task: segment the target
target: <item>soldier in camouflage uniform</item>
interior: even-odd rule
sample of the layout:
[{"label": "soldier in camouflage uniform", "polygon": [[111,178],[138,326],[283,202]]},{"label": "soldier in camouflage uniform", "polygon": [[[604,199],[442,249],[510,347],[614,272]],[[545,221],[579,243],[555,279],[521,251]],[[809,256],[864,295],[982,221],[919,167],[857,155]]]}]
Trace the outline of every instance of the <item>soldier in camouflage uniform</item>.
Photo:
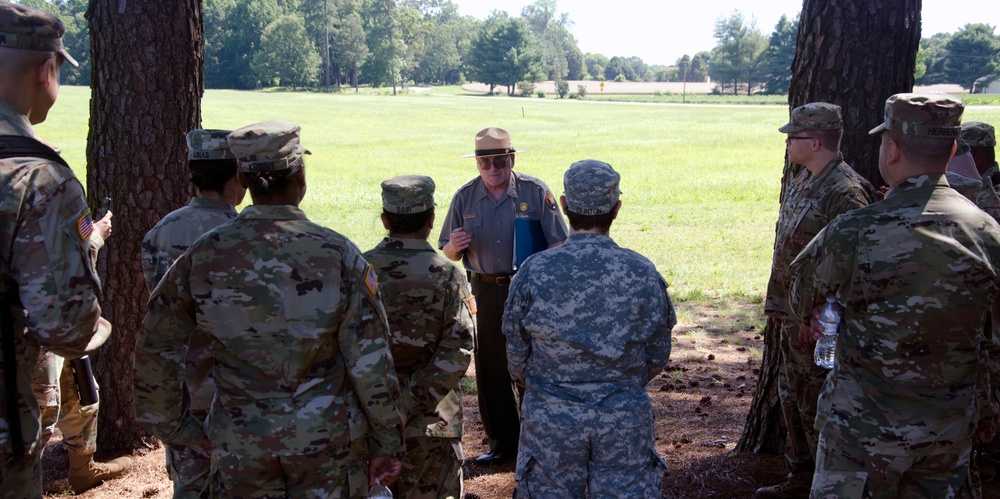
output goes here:
[{"label": "soldier in camouflage uniform", "polygon": [[[236,176],[237,162],[227,143],[228,130],[199,130],[190,131],[186,136],[188,151],[188,168],[195,195],[187,205],[171,212],[158,222],[146,235],[143,241],[141,254],[143,273],[150,294],[170,266],[195,240],[210,229],[235,219],[237,215],[235,207],[242,202],[246,191]],[[190,409],[193,416],[201,420],[205,419],[215,391],[211,376],[210,344],[206,335],[196,332],[189,342],[186,356],[184,380],[190,399]],[[210,468],[210,460],[190,447],[180,447],[167,444],[166,452],[166,466],[174,486],[174,498],[197,497],[206,484]]]},{"label": "soldier in camouflage uniform", "polygon": [[790,121],[777,130],[785,134],[789,161],[794,164],[803,165],[790,181],[782,201],[777,226],[772,267],[764,309],[778,328],[783,370],[779,374],[779,393],[782,411],[788,431],[786,458],[790,472],[785,482],[756,490],[755,498],[807,497],[812,480],[818,435],[813,427],[818,394],[828,371],[814,364],[812,334],[802,334],[788,302],[789,264],[815,235],[838,215],[869,204],[875,200],[874,187],[845,163],[840,152],[843,124],[840,106],[822,102],[815,102],[794,108],[790,114]]},{"label": "soldier in camouflage uniform", "polygon": [[816,425],[820,433],[812,497],[970,497],[974,492],[970,477],[970,452],[977,429],[988,435],[994,416],[993,407],[978,397],[977,385],[985,375],[983,318],[1000,285],[1000,225],[946,184],[944,173],[955,146],[964,104],[948,95],[897,94],[886,100],[884,123],[870,132],[881,134],[879,169],[890,188],[884,200],[838,217],[816,236],[792,264],[791,304],[802,325],[810,323],[816,336],[821,328],[815,318],[827,296],[833,296],[844,309],[834,365],[820,395]]},{"label": "soldier in camouflage uniform", "polygon": [[[388,328],[375,272],[348,238],[309,221],[298,207],[306,191],[303,155],[309,152],[299,143],[299,127],[285,121],[268,121],[234,131],[227,140],[238,161],[240,183],[249,188],[254,204],[245,208],[235,221],[216,227],[201,237],[173,264],[153,292],[136,348],[134,397],[137,421],[169,445],[198,447],[212,456],[211,497],[347,497],[365,489],[368,484],[348,482],[367,475],[390,483],[399,472],[402,437],[398,387],[388,346]],[[184,353],[191,334],[199,329],[210,337],[216,393],[206,423],[192,416],[183,383]]]},{"label": "soldier in camouflage uniform", "polygon": [[[62,46],[63,24],[50,14],[20,5],[0,2],[0,137],[0,152],[9,159],[0,159],[0,290],[4,328],[0,418],[0,497],[5,499],[42,497],[41,467],[40,410],[31,387],[41,348],[73,359],[98,348],[109,336],[112,326],[101,317],[97,298],[100,286],[91,252],[94,224],[83,193],[83,187],[53,150],[43,158],[27,152],[23,157],[14,152],[26,148],[17,142],[36,139],[31,126],[44,121],[58,94],[60,68],[63,62],[78,65]],[[13,397],[16,406],[7,403]]]},{"label": "soldier in camouflage uniform", "polygon": [[364,255],[378,274],[391,333],[391,349],[402,396],[402,411],[406,418],[405,436],[407,453],[396,487],[395,497],[410,499],[462,498],[462,409],[459,384],[471,361],[473,346],[475,302],[464,273],[444,257],[439,255],[427,241],[434,222],[434,181],[427,176],[397,176],[382,183],[383,212],[380,219],[390,235]]},{"label": "soldier in camouflage uniform", "polygon": [[572,228],[565,244],[528,257],[513,280],[503,320],[511,376],[525,387],[520,444],[515,474],[517,497],[600,497],[659,498],[666,465],[654,447],[654,415],[645,386],[666,366],[671,348],[671,330],[677,321],[666,283],[649,259],[617,245],[607,234],[621,207],[618,174],[605,162],[587,160],[574,163],[564,175],[565,194],[559,200]]},{"label": "soldier in camouflage uniform", "polygon": [[996,140],[994,127],[986,123],[975,121],[970,121],[962,124],[961,136],[969,145],[978,170],[982,178],[989,181],[990,185],[998,192],[1000,192],[1000,169],[998,169],[995,153]]}]

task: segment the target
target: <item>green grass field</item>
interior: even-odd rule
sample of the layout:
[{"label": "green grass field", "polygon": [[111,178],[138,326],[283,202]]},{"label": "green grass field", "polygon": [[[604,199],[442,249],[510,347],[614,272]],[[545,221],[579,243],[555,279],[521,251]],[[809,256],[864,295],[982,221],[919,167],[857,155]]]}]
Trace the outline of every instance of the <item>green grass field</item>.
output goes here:
[{"label": "green grass field", "polygon": [[[757,106],[684,105],[466,96],[437,93],[390,96],[352,93],[249,92],[210,90],[203,99],[203,127],[231,129],[266,119],[284,119],[303,126],[302,142],[314,154],[306,159],[309,190],[302,207],[312,220],[348,235],[363,251],[375,245],[385,233],[377,219],[381,209],[379,182],[398,174],[427,174],[437,182],[439,216],[443,217],[454,191],[477,174],[473,159],[459,157],[472,152],[475,132],[489,125],[509,129],[518,153],[516,169],[543,179],[558,196],[562,191],[562,174],[573,161],[592,157],[609,162],[621,173],[624,206],[611,234],[618,243],[650,257],[668,281],[675,300],[761,300],[766,286],[784,150],[784,136],[775,130],[788,119],[785,105]],[[89,88],[65,87],[48,120],[36,129],[39,135],[63,147],[64,154],[83,180],[89,107]],[[965,119],[1000,123],[1000,108],[971,107]]]}]

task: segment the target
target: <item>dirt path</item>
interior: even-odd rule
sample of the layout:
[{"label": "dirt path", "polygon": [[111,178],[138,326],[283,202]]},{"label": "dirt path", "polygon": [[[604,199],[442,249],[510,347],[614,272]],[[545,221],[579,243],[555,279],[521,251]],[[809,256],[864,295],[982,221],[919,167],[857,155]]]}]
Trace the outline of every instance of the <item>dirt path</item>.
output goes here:
[{"label": "dirt path", "polygon": [[[693,320],[676,326],[670,364],[648,387],[656,415],[657,449],[670,465],[664,480],[664,498],[721,497],[749,497],[757,487],[779,480],[785,473],[783,460],[777,456],[741,455],[734,453],[754,391],[763,342],[756,328],[760,321],[759,305],[735,305],[724,315],[712,307],[695,308]],[[510,498],[514,484],[512,463],[488,469],[472,464],[470,460],[487,451],[475,394],[470,392],[463,396],[466,431],[463,443],[467,463],[466,498]],[[109,482],[81,496],[86,498],[137,497],[164,499],[171,497],[171,484],[163,469],[163,450],[158,449],[136,456],[136,469],[120,479]],[[67,488],[65,476],[69,464],[57,437],[50,445],[44,461],[47,497],[60,497]],[[462,386],[472,386],[471,377]],[[469,377],[475,375],[470,366]]]}]

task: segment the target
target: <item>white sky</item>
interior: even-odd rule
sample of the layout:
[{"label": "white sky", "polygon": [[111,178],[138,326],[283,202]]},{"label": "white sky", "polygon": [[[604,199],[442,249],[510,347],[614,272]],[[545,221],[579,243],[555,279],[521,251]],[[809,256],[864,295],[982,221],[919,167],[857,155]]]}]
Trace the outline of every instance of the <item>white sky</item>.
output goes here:
[{"label": "white sky", "polygon": [[[769,36],[783,13],[791,19],[801,10],[803,0],[711,0],[704,2],[697,0],[558,0],[557,11],[567,13],[574,24],[570,29],[583,52],[601,53],[607,56],[640,56],[645,63],[670,65],[683,55],[710,49],[717,45],[712,35],[716,18],[729,16],[738,9],[746,19],[754,19],[759,29]],[[969,23],[985,23],[997,28],[1000,23],[1000,5],[994,0],[923,0],[922,25],[922,39],[940,32],[954,32]],[[522,8],[535,0],[498,0],[494,2],[479,0],[454,0],[462,14],[484,19],[494,10],[503,10],[515,17],[519,16]]]}]

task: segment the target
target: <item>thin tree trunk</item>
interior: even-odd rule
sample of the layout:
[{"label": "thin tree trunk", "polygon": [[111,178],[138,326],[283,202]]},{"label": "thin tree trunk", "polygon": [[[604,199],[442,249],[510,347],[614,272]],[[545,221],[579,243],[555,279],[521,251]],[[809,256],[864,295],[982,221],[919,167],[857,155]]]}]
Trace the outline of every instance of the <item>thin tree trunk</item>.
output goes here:
[{"label": "thin tree trunk", "polygon": [[136,338],[144,316],[148,294],[141,276],[140,249],[143,235],[166,213],[182,205],[190,194],[186,166],[185,132],[200,126],[200,102],[203,91],[203,21],[200,0],[91,0],[88,14],[93,67],[90,127],[87,150],[87,195],[91,207],[106,195],[112,198],[114,232],[102,252],[97,266],[103,283],[102,314],[113,324],[113,334],[95,357],[96,372],[101,388],[98,444],[103,452],[130,451],[155,442],[135,421],[132,399],[133,359]]},{"label": "thin tree trunk", "polygon": [[[823,101],[841,105],[845,127],[841,149],[847,162],[876,186],[884,184],[878,171],[879,138],[869,136],[868,131],[883,121],[884,102],[892,94],[912,91],[916,55],[919,44],[921,0],[804,0],[789,91],[789,109],[811,102]],[[759,452],[780,452],[786,434],[777,394],[777,377],[781,361],[777,330],[769,320],[765,332],[766,343],[757,389],[737,449]],[[801,166],[789,163],[786,156],[782,179],[782,197],[788,183]]]}]

